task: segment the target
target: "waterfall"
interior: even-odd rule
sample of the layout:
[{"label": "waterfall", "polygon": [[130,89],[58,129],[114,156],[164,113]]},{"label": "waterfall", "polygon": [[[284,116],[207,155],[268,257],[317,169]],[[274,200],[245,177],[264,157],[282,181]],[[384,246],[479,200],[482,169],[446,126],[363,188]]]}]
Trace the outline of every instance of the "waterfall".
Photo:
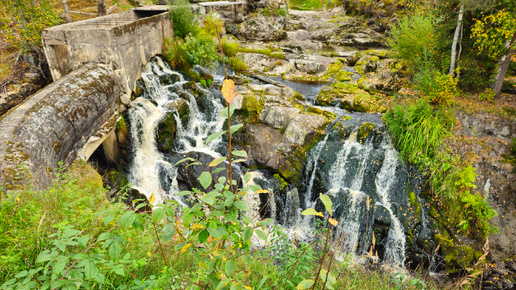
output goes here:
[{"label": "waterfall", "polygon": [[[300,215],[303,209],[313,207],[322,210],[318,197],[321,192],[330,196],[334,205],[334,216],[339,222],[334,235],[344,253],[362,255],[370,251],[374,225],[389,227],[383,238],[383,262],[403,269],[406,244],[399,198],[402,194],[404,180],[399,179],[401,167],[398,156],[386,137],[375,131],[366,136],[359,136],[358,123],[339,125],[332,124],[325,137],[309,151],[304,171],[304,188],[300,189],[291,186],[279,189],[271,174],[265,171],[252,171],[250,181],[243,186],[259,185],[275,195],[248,193],[243,197],[250,210],[246,215],[251,218],[274,217],[295,240],[306,240],[312,238],[314,217]],[[182,183],[178,182],[178,168],[173,164],[187,153],[200,152],[215,158],[221,156],[217,151],[221,149],[222,137],[206,145],[205,140],[212,133],[222,131],[225,120],[219,115],[223,107],[220,96],[196,83],[185,81],[182,75],[173,71],[159,59],[142,68],[142,81],[145,87],[144,94],[132,102],[128,110],[133,158],[127,178],[132,186],[148,197],[154,192],[157,204],[167,199],[174,199],[184,205],[181,198],[175,196]],[[173,118],[176,128],[171,154],[164,154],[157,149],[157,125],[165,118]],[[187,119],[170,107],[178,102],[186,103],[189,113]],[[378,212],[388,216],[376,224]],[[267,204],[267,212],[260,212],[261,208]],[[347,126],[345,130],[334,129],[340,126]],[[380,118],[372,115],[371,120]]]},{"label": "waterfall", "polygon": [[386,247],[384,258],[389,264],[398,266],[403,268],[403,264],[405,260],[405,248],[406,244],[404,231],[397,216],[393,213],[392,204],[389,199],[389,191],[392,190],[392,186],[399,158],[397,153],[391,146],[385,148],[385,158],[382,167],[376,177],[375,182],[378,195],[382,198],[376,203],[385,208],[389,212],[391,220],[391,225],[388,234],[388,241]]}]

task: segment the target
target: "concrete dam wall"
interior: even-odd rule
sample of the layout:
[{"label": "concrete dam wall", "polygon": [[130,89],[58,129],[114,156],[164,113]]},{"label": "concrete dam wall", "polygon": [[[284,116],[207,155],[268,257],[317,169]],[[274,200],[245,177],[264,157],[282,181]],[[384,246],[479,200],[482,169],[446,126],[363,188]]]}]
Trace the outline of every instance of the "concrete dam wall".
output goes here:
[{"label": "concrete dam wall", "polygon": [[140,78],[141,66],[145,64],[154,56],[162,53],[162,48],[165,37],[173,36],[167,7],[154,7],[148,8],[140,8],[120,13],[53,27],[43,31],[42,37],[45,51],[54,82],[30,97],[0,118],[0,190],[14,189],[22,182],[20,164],[26,164],[37,188],[42,188],[50,185],[54,171],[61,161],[66,168],[79,156],[86,159],[106,140],[113,143],[112,136],[119,114],[129,102],[136,80]]}]

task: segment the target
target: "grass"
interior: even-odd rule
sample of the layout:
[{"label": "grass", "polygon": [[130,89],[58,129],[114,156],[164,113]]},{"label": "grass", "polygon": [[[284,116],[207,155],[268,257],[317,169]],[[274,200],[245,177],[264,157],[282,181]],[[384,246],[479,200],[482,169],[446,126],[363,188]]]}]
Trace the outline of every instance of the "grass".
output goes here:
[{"label": "grass", "polygon": [[[128,210],[125,204],[108,201],[105,196],[106,191],[101,185],[101,177],[86,162],[79,162],[74,165],[68,173],[59,172],[54,184],[45,191],[37,191],[30,187],[14,192],[0,192],[0,281],[0,285],[17,274],[32,269],[42,263],[36,263],[36,259],[43,250],[51,247],[56,238],[55,234],[64,228],[70,226],[80,231],[80,235],[91,235],[90,245],[102,234],[112,228],[111,232],[121,236],[125,241],[121,250],[121,256],[129,255],[129,261],[122,257],[112,263],[122,263],[123,275],[110,273],[113,266],[108,263],[98,265],[106,280],[104,287],[112,289],[125,285],[130,288],[139,285],[148,289],[202,289],[202,272],[190,253],[181,251],[180,238],[178,234],[169,242],[164,245],[164,258],[171,267],[165,269],[165,263],[160,254],[157,241],[154,235],[149,215],[143,215],[143,231],[123,227],[115,221]],[[247,273],[244,283],[255,289],[270,289],[285,277],[285,273],[297,273],[295,284],[302,278],[314,278],[317,268],[320,251],[315,248],[307,252],[301,252],[291,243],[289,255],[294,262],[300,254],[305,256],[297,266],[304,270],[290,272],[290,268],[282,268],[276,264],[262,250],[249,254],[253,259],[238,258],[236,268]],[[400,282],[395,277],[384,272],[368,270],[360,266],[351,266],[348,259],[341,262],[333,261],[332,272],[336,279],[335,289],[394,289],[398,287],[405,289],[421,289],[409,283],[413,278]],[[107,256],[107,250],[101,243],[92,247],[91,252]],[[104,218],[111,215],[116,217],[111,222],[105,223]],[[279,289],[294,289],[294,285],[285,284]],[[76,247],[68,246],[67,251],[80,251]],[[427,281],[429,288],[435,288],[433,282]]]},{"label": "grass", "polygon": [[316,10],[321,10],[325,8],[326,4],[327,3],[323,0],[311,0],[307,1],[303,0],[293,0],[289,1],[289,7],[290,9],[307,11]]}]

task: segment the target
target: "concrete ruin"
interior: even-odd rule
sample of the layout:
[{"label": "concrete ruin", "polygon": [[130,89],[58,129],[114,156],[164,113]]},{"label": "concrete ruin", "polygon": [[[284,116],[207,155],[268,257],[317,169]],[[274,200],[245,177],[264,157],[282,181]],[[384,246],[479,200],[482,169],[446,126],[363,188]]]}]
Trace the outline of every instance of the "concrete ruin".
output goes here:
[{"label": "concrete ruin", "polygon": [[161,54],[165,37],[172,37],[171,22],[167,6],[152,6],[139,8],[124,12],[82,21],[61,25],[45,29],[42,33],[42,38],[44,49],[54,81],[59,80],[65,75],[77,69],[87,63],[103,63],[111,66],[125,89],[125,93],[121,98],[122,103],[128,104],[130,100],[130,94],[134,90],[136,80],[140,77],[141,66],[146,64],[154,55]]}]

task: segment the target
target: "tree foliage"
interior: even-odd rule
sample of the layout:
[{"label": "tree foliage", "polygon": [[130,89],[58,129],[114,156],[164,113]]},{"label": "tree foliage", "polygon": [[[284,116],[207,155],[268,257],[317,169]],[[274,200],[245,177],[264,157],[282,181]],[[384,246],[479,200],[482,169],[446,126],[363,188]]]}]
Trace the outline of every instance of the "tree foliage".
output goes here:
[{"label": "tree foliage", "polygon": [[19,48],[24,52],[28,51],[35,46],[41,46],[41,31],[46,28],[60,24],[62,21],[58,14],[53,9],[48,0],[42,0],[38,3],[22,0],[2,0],[5,9],[0,17],[0,29],[4,30],[7,42],[12,45]]}]

